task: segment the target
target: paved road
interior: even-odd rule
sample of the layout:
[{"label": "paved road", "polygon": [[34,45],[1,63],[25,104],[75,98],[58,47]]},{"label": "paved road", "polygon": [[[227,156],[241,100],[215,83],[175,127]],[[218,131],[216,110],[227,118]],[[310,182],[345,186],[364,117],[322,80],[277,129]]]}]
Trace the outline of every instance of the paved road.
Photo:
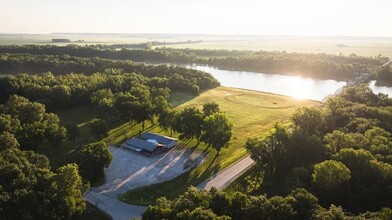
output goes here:
[{"label": "paved road", "polygon": [[384,67],[392,63],[392,59],[390,60],[381,66],[383,66]]},{"label": "paved road", "polygon": [[[116,198],[116,194],[111,193],[107,193],[103,190],[98,187],[89,190],[84,196],[87,201],[112,217],[113,220],[127,220],[135,218],[141,219],[141,214],[148,208],[143,206],[136,206],[127,204],[120,201]],[[254,164],[254,162],[249,155],[236,163],[221,171],[207,180],[202,183],[197,187],[200,189],[205,189],[209,190],[213,185],[219,189],[223,189],[226,187],[247,170]]]},{"label": "paved road", "polygon": [[254,161],[249,157],[251,156],[247,156],[236,163],[221,171],[216,174],[205,181],[203,183],[199,184],[197,188],[209,190],[213,186],[221,190],[228,186],[231,183],[237,178],[250,168],[254,163]]},{"label": "paved road", "polygon": [[120,201],[115,198],[96,191],[94,189],[90,189],[84,196],[85,200],[94,205],[104,212],[111,216],[113,220],[129,220],[135,218],[141,219],[142,213],[148,208],[143,206],[136,206],[127,204]]}]

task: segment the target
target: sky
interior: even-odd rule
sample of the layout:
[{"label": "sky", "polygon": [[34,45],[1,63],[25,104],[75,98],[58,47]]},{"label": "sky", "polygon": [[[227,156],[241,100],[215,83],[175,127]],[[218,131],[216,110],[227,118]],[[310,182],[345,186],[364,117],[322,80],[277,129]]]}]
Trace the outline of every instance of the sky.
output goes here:
[{"label": "sky", "polygon": [[208,34],[231,35],[302,35],[325,36],[392,36],[392,0],[136,0],[0,0],[0,33],[20,33],[43,34],[60,32],[65,33],[154,33],[177,34]]}]

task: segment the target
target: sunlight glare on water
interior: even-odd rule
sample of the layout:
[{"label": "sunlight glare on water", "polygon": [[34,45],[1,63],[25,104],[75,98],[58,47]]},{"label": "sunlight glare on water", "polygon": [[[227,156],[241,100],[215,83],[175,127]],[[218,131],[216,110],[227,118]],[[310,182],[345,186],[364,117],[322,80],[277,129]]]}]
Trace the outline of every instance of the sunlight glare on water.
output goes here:
[{"label": "sunlight glare on water", "polygon": [[241,71],[228,71],[206,66],[190,66],[191,68],[211,73],[221,84],[223,86],[266,92],[289,96],[299,99],[307,99],[320,101],[328,95],[335,93],[336,90],[346,85],[345,81],[326,80],[312,79],[312,78],[288,75],[270,74]]}]

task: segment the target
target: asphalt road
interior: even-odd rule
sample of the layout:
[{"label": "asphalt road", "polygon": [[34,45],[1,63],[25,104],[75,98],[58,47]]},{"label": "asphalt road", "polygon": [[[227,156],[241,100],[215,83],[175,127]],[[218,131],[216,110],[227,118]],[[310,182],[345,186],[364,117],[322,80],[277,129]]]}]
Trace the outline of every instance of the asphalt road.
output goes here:
[{"label": "asphalt road", "polygon": [[222,190],[250,168],[254,163],[254,161],[249,157],[251,156],[247,156],[236,163],[221,171],[216,174],[205,181],[203,183],[199,184],[197,188],[209,190],[210,189],[214,186],[218,189]]}]

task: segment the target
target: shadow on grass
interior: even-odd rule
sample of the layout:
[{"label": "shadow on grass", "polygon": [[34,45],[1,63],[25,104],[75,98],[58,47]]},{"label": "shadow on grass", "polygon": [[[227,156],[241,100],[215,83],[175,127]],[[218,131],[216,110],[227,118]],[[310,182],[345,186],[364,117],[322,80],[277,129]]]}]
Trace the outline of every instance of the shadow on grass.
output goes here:
[{"label": "shadow on grass", "polygon": [[170,94],[170,96],[169,101],[172,106],[175,107],[179,106],[197,97],[197,95],[184,93],[178,92],[174,92]]}]

